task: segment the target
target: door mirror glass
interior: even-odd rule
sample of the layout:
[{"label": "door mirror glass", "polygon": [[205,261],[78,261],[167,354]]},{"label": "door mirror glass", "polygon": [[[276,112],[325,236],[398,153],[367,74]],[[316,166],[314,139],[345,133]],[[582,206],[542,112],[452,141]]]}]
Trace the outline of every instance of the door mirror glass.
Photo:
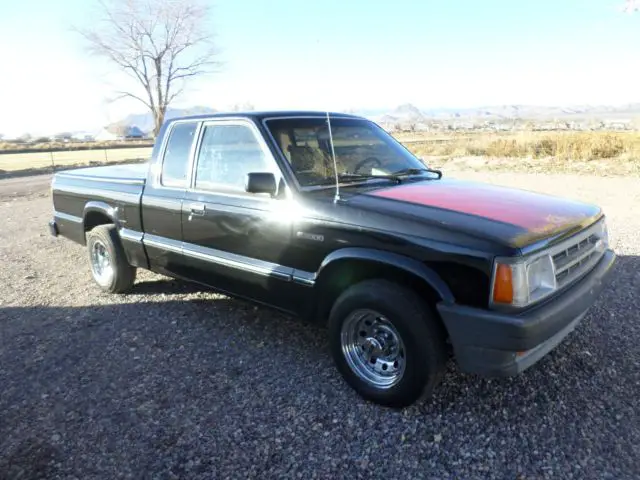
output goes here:
[{"label": "door mirror glass", "polygon": [[275,196],[277,189],[276,179],[274,174],[269,172],[252,172],[247,174],[245,188],[246,192],[251,193],[266,193]]}]

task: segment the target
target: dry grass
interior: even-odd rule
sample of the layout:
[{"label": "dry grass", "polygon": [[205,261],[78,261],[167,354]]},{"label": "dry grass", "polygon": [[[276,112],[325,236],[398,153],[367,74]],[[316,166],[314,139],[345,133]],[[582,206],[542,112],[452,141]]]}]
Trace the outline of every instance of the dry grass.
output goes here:
[{"label": "dry grass", "polygon": [[[640,132],[547,132],[491,133],[487,132],[441,133],[428,134],[424,133],[398,134],[394,135],[417,155],[424,158],[430,166],[451,170],[493,170],[522,171],[546,173],[555,172],[596,174],[605,176],[616,175],[627,175],[640,176]],[[83,165],[117,163],[148,158],[152,147],[136,148],[135,143],[127,142],[128,148],[105,148],[103,143],[100,150],[69,150],[49,152],[43,145],[41,152],[27,153],[10,153],[0,154],[0,175],[10,175],[17,171],[50,170],[52,163],[58,168]]]},{"label": "dry grass", "polygon": [[56,151],[61,150],[68,151],[75,150],[121,148],[127,148],[152,145],[153,141],[147,140],[135,140],[113,141],[74,142],[59,142],[54,141],[40,142],[18,143],[12,142],[0,141],[0,153],[18,153],[38,151],[42,151],[47,152],[52,150]]},{"label": "dry grass", "polygon": [[49,152],[45,151],[30,153],[5,153],[0,155],[0,175],[27,170],[51,170],[53,164],[57,170],[67,167],[119,163],[138,160],[150,158],[152,147],[133,147],[123,148],[88,150],[76,150]]},{"label": "dry grass", "polygon": [[410,140],[399,135],[399,139],[406,141],[413,152],[419,155],[456,157],[467,156],[481,156],[503,158],[507,157],[536,159],[552,157],[558,160],[569,161],[579,160],[583,161],[618,158],[625,159],[640,159],[640,132],[599,132],[532,132],[510,133],[485,133],[446,134],[415,136]]},{"label": "dry grass", "polygon": [[403,141],[412,152],[425,160],[428,165],[448,170],[480,170],[532,172],[541,173],[573,173],[606,176],[640,176],[640,132],[601,132],[545,132],[491,133],[485,132],[457,134],[427,134],[407,136],[398,135],[399,140]]}]

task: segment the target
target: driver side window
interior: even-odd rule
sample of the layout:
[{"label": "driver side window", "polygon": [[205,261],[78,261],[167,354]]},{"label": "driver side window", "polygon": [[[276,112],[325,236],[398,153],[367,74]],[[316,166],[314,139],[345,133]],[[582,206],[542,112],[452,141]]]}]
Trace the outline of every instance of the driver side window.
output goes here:
[{"label": "driver side window", "polygon": [[195,188],[202,190],[236,190],[244,193],[245,187],[246,175],[251,172],[273,172],[273,168],[267,158],[253,131],[247,125],[207,125],[204,129],[201,145],[199,150],[195,175]]}]

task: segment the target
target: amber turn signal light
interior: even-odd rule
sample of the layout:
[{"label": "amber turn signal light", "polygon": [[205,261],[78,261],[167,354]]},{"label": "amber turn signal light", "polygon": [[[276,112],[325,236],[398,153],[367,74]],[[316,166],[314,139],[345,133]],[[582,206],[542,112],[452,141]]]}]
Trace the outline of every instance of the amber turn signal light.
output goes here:
[{"label": "amber turn signal light", "polygon": [[500,303],[509,304],[513,303],[513,283],[512,270],[510,266],[505,264],[498,264],[497,267],[494,281],[493,300],[496,303]]}]

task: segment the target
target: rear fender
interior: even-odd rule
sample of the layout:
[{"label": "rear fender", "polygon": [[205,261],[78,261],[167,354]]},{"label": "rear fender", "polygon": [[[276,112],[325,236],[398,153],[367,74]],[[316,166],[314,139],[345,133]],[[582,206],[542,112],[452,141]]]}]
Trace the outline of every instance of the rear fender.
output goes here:
[{"label": "rear fender", "polygon": [[113,207],[104,202],[96,201],[91,201],[86,204],[83,213],[83,227],[86,233],[88,229],[87,226],[92,227],[96,225],[87,225],[87,220],[90,215],[95,214],[99,214],[104,220],[108,219],[110,221],[98,223],[98,225],[107,223],[111,223],[115,224],[117,229],[129,264],[136,267],[149,268],[149,264],[145,249],[142,243],[142,234],[129,230],[129,234],[125,235],[125,230],[120,230],[121,225],[119,224],[118,211],[117,207]]},{"label": "rear fender", "polygon": [[98,212],[102,213],[111,219],[115,221],[117,216],[117,209],[106,203],[101,201],[90,201],[85,205],[83,213],[83,217],[87,218],[86,217],[89,212]]},{"label": "rear fender", "polygon": [[83,212],[83,226],[85,226],[86,220],[88,216],[92,213],[99,213],[106,217],[113,223],[117,223],[118,217],[117,219],[118,214],[117,207],[115,208],[104,202],[98,201],[89,201],[85,206]]},{"label": "rear fender", "polygon": [[[82,243],[86,245],[86,233],[90,230],[97,226],[112,223],[117,225],[117,208],[114,208],[106,203],[99,201],[89,201],[85,206],[83,210],[82,221]],[[98,218],[95,217],[97,214]]]}]

